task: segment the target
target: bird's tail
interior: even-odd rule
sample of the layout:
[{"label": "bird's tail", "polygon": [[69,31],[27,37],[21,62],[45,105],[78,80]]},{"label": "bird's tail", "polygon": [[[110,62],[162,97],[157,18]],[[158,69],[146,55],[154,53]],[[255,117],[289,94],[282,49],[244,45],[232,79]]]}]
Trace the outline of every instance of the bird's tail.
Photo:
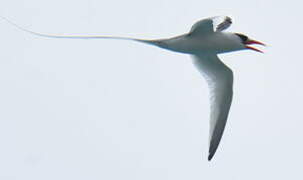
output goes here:
[{"label": "bird's tail", "polygon": [[4,20],[18,29],[30,34],[37,36],[49,38],[66,39],[108,39],[125,40],[129,40],[143,43],[151,45],[159,46],[159,40],[154,40],[140,39],[127,37],[109,36],[96,36],[70,35],[64,35],[46,34],[37,32],[29,30],[23,27],[22,27],[6,18],[7,17],[0,16],[0,18]]}]

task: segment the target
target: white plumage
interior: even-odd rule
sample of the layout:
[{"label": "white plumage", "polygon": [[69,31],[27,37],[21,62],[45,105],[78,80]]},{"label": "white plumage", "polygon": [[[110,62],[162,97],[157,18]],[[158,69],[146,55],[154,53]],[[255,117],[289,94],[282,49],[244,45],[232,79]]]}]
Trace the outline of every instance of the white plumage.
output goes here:
[{"label": "white plumage", "polygon": [[230,68],[229,68],[218,58],[217,54],[246,49],[263,52],[253,47],[247,45],[254,44],[264,45],[263,43],[253,40],[242,34],[236,33],[221,32],[230,26],[232,22],[231,18],[226,16],[217,16],[200,20],[193,25],[189,33],[178,36],[172,38],[151,40],[133,38],[110,36],[72,36],[52,35],[34,32],[21,27],[5,18],[0,17],[20,29],[28,33],[48,38],[75,39],[112,39],[131,40],[157,46],[169,50],[189,54],[193,57],[194,64],[205,78],[209,86],[211,102],[209,146],[209,153],[208,160],[211,160],[215,153],[221,140],[227,120],[228,115],[232,100],[233,92],[233,74]]}]

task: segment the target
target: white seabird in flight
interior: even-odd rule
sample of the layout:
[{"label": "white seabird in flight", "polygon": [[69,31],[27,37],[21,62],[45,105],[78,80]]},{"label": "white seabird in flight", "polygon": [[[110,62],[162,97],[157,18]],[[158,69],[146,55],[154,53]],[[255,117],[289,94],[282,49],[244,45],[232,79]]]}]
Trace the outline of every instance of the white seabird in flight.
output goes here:
[{"label": "white seabird in flight", "polygon": [[54,35],[39,33],[25,29],[3,17],[1,18],[20,29],[32,34],[49,38],[92,39],[115,39],[130,40],[144,43],[156,46],[165,49],[177,52],[189,54],[193,57],[193,62],[194,64],[205,78],[210,89],[211,110],[210,113],[209,150],[208,160],[210,161],[214,155],[217,149],[224,131],[233,96],[233,71],[228,67],[218,58],[217,54],[241,50],[251,50],[263,53],[262,51],[249,45],[252,44],[256,44],[266,46],[263,43],[249,38],[245,35],[239,33],[223,32],[226,29],[232,24],[231,18],[226,16],[218,16],[200,20],[194,24],[189,32],[172,38],[151,40],[133,38],[109,36],[70,36]]}]

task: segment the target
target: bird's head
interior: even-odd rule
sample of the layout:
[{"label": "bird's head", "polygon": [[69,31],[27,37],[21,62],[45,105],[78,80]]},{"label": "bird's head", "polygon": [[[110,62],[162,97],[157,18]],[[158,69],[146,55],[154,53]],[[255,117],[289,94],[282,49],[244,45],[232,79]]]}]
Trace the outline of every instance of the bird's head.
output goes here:
[{"label": "bird's head", "polygon": [[245,35],[238,33],[233,33],[238,37],[239,37],[240,40],[244,47],[244,49],[247,49],[255,51],[262,53],[264,53],[264,52],[254,47],[248,45],[258,44],[257,45],[267,46],[265,44],[259,41],[254,40],[249,38]]}]

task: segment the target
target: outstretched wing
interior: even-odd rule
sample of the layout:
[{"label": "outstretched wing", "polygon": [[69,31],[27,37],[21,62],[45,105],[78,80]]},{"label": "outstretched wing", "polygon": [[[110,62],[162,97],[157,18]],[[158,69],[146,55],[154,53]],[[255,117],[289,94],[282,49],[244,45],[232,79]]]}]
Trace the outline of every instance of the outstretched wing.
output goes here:
[{"label": "outstretched wing", "polygon": [[230,17],[226,16],[215,16],[217,17],[206,18],[208,19],[203,19],[195,23],[192,27],[190,31],[190,34],[200,34],[211,33],[217,31],[222,31],[228,28],[232,23],[232,21]]},{"label": "outstretched wing", "polygon": [[233,90],[232,85],[233,87],[233,74],[231,70],[215,55],[193,55],[194,63],[198,69],[206,79],[210,89],[211,107],[210,122],[210,126],[209,153],[208,160],[211,160],[217,149],[224,131],[228,115],[232,100]]}]

